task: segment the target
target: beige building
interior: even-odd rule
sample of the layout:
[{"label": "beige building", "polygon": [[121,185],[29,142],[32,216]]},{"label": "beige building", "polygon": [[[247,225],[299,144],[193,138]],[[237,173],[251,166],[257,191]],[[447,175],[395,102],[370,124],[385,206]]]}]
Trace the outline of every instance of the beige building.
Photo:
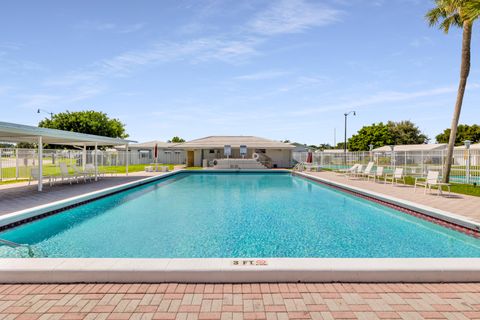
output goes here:
[{"label": "beige building", "polygon": [[[244,158],[246,159],[259,158],[267,167],[278,168],[286,168],[291,167],[292,161],[292,150],[296,147],[290,144],[258,137],[250,136],[210,136],[208,137],[192,140],[178,145],[175,147],[182,149],[186,152],[186,162],[188,166],[202,166],[206,162],[210,165],[214,160],[227,158],[234,159]],[[228,157],[225,153],[225,149],[230,149],[231,153]],[[230,146],[230,148],[225,148],[225,146]],[[240,151],[244,152],[243,156]]]}]

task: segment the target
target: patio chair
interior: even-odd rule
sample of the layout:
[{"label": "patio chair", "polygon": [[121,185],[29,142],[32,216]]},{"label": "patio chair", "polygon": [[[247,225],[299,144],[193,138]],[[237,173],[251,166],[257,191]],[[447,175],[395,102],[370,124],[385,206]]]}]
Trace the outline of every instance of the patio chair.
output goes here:
[{"label": "patio chair", "polygon": [[[111,174],[112,176],[115,174],[117,174],[117,172],[112,170],[107,170],[101,169],[97,167],[97,176],[98,178],[105,177],[106,174]],[[94,164],[86,164],[85,167],[85,171],[88,172],[89,175],[94,176],[95,174],[95,168]]]},{"label": "patio chair", "polygon": [[374,172],[367,175],[367,182],[372,176],[374,183],[378,177],[379,181],[380,179],[380,178],[384,176],[384,167],[377,167],[375,172],[374,170]]},{"label": "patio chair", "polygon": [[64,179],[65,179],[71,184],[72,184],[72,180],[75,180],[78,184],[78,174],[74,173],[73,174],[69,172],[68,168],[65,162],[61,162],[59,163],[60,171],[60,176],[63,183]]},{"label": "patio chair", "polygon": [[[30,174],[28,184],[29,185],[30,185],[32,181],[38,181],[39,179],[39,168],[37,167],[33,167],[32,169],[31,167]],[[51,175],[42,175],[42,179],[47,179],[50,186],[54,186],[53,185],[55,181],[55,176]]]},{"label": "patio chair", "polygon": [[403,184],[406,184],[404,174],[404,168],[396,168],[393,174],[389,174],[385,175],[384,181],[386,184],[388,180],[391,180],[392,184],[393,185],[397,184],[400,180]]},{"label": "patio chair", "polygon": [[86,183],[87,179],[88,178],[90,182],[91,180],[91,176],[88,172],[83,170],[83,169],[78,167],[75,165],[73,165],[72,168],[75,174],[79,177],[83,177],[84,182]]},{"label": "patio chair", "polygon": [[446,186],[450,195],[451,192],[449,183],[443,183],[439,181],[439,172],[437,171],[428,171],[427,177],[426,177],[425,181],[419,181],[418,182],[419,178],[416,178],[415,182],[414,191],[416,191],[417,186],[422,186],[425,188],[424,192],[426,195],[427,189],[431,192],[432,187],[437,187],[437,193],[438,195],[442,194],[442,186]]}]

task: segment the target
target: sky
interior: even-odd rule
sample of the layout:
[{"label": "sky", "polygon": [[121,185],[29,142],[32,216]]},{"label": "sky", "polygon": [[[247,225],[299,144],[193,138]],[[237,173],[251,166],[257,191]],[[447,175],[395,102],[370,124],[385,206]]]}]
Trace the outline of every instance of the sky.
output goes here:
[{"label": "sky", "polygon": [[[378,122],[412,120],[432,139],[450,125],[458,84],[461,44],[461,30],[454,29],[447,35],[426,23],[424,16],[434,3],[428,0],[302,0],[251,1],[221,0],[53,1],[3,1],[0,20],[0,121],[35,125],[49,114],[36,112],[40,108],[54,113],[82,110],[102,111],[124,123],[131,139],[139,141],[166,140],[176,135],[188,140],[213,135],[252,135],[279,140],[285,139],[309,144],[332,143],[343,141],[344,113],[355,109],[357,115],[348,117],[348,136],[364,126]],[[479,123],[480,78],[479,29],[474,27],[472,50],[472,68],[460,122],[467,124]]]}]

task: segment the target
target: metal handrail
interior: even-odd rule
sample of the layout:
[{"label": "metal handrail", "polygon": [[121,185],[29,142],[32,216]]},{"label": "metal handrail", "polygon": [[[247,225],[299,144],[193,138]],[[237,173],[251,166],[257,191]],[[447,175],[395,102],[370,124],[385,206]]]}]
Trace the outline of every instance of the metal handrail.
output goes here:
[{"label": "metal handrail", "polygon": [[3,239],[0,238],[0,244],[2,244],[8,246],[12,248],[18,248],[20,247],[27,248],[29,257],[34,257],[34,253],[32,248],[30,245],[26,244],[21,244],[11,241]]}]

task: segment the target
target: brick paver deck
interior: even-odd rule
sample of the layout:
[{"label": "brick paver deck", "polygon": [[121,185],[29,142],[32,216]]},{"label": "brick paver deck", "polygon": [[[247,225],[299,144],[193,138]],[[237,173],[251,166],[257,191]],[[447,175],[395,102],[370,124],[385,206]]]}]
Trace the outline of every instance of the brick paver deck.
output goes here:
[{"label": "brick paver deck", "polygon": [[0,185],[0,215],[26,209],[45,204],[96,191],[106,188],[141,179],[158,173],[137,172],[129,173],[129,176],[124,175],[110,176],[103,177],[97,181],[91,181],[68,184],[70,183],[57,184],[50,186],[45,182],[43,192],[38,192],[36,183],[29,186],[27,182],[12,184]]},{"label": "brick paver deck", "polygon": [[381,182],[366,181],[365,179],[351,179],[333,172],[308,172],[308,174],[329,180],[380,193],[390,196],[428,206],[446,211],[467,217],[472,220],[480,222],[480,197],[477,197],[452,193],[449,197],[447,193],[439,197],[435,189],[432,193],[424,194],[424,189],[421,188],[414,192],[413,187],[400,184],[395,186]]},{"label": "brick paver deck", "polygon": [[202,319],[375,319],[480,319],[480,284],[272,284],[95,284],[49,285],[0,285],[0,319]]}]

